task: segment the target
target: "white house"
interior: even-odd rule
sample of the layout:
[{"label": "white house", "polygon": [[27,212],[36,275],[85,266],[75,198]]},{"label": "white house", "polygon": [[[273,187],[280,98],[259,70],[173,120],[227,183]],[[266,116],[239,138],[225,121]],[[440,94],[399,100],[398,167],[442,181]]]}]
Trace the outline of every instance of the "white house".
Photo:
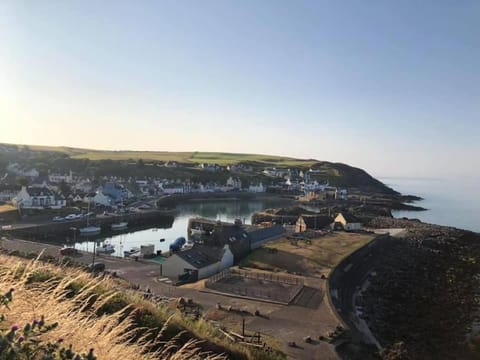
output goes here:
[{"label": "white house", "polygon": [[5,202],[10,202],[19,193],[20,186],[12,185],[1,185],[0,188],[0,201]]},{"label": "white house", "polygon": [[227,269],[233,265],[234,257],[228,245],[226,245],[222,248],[216,247],[198,245],[194,245],[192,248],[175,253],[171,256],[162,264],[161,271],[161,275],[167,277],[177,280],[181,275],[188,274],[194,274],[193,278],[202,279]]},{"label": "white house", "polygon": [[242,188],[242,184],[240,179],[238,178],[229,177],[227,181],[226,182],[227,187],[228,187],[235,189],[240,189]]},{"label": "white house", "polygon": [[56,194],[51,190],[47,188],[41,187],[29,187],[28,189],[24,185],[17,195],[12,201],[15,206],[20,207],[26,209],[43,209],[50,208],[57,209],[62,208],[66,206],[66,199],[63,197]]},{"label": "white house", "polygon": [[184,184],[175,183],[172,183],[168,184],[162,184],[161,186],[161,190],[162,190],[164,194],[170,194],[183,193],[185,192],[184,185]]},{"label": "white house", "polygon": [[340,223],[344,230],[349,231],[354,231],[361,230],[363,229],[363,225],[361,221],[356,217],[355,216],[345,212],[341,213],[340,213],[335,217],[334,222],[334,226],[336,226]]},{"label": "white house", "polygon": [[266,191],[266,189],[261,182],[260,184],[256,185],[252,185],[252,184],[249,186],[248,191],[252,193],[261,193]]},{"label": "white house", "polygon": [[57,183],[66,182],[64,183],[70,184],[74,182],[73,174],[71,170],[70,170],[68,174],[50,173],[48,176],[48,178],[51,183]]}]

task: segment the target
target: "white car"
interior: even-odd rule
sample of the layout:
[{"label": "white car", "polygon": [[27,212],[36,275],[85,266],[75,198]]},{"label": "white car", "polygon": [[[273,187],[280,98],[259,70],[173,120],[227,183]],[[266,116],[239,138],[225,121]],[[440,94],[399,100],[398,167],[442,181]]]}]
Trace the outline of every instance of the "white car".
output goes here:
[{"label": "white car", "polygon": [[66,216],[65,219],[66,220],[72,220],[77,219],[77,215],[75,214],[70,214]]},{"label": "white car", "polygon": [[65,219],[64,217],[56,216],[52,219],[54,222],[60,222],[65,220]]}]

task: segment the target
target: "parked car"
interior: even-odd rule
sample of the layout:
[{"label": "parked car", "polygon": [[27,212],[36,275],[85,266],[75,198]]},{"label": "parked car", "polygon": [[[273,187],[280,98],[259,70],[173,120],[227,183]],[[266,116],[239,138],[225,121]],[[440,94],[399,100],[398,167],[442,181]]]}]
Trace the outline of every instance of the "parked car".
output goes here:
[{"label": "parked car", "polygon": [[77,219],[77,215],[75,214],[70,214],[66,216],[65,215],[65,220],[72,220]]},{"label": "parked car", "polygon": [[65,220],[65,219],[64,217],[56,216],[51,219],[55,222],[60,222]]},{"label": "parked car", "polygon": [[60,255],[65,256],[73,256],[77,254],[78,254],[78,250],[76,248],[70,247],[67,247],[60,249]]},{"label": "parked car", "polygon": [[105,270],[105,263],[99,262],[95,262],[97,263],[93,263],[88,266],[88,270],[91,272],[101,272]]}]

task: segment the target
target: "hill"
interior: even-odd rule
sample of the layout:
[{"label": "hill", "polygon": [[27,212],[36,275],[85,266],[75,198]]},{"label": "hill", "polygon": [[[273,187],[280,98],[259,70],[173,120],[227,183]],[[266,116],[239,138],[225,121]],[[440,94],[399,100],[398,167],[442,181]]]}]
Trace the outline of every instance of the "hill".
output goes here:
[{"label": "hill", "polygon": [[[395,191],[373,177],[363,170],[341,163],[336,163],[311,159],[299,159],[288,157],[268,155],[212,152],[178,152],[156,151],[114,151],[83,149],[79,148],[26,145],[0,144],[0,172],[4,169],[9,162],[21,161],[35,167],[41,172],[52,170],[66,171],[71,170],[78,173],[86,173],[97,176],[111,175],[122,176],[130,176],[134,173],[138,176],[145,176],[174,177],[180,179],[189,179],[193,181],[208,181],[217,180],[224,181],[230,176],[227,171],[209,174],[197,168],[200,163],[213,163],[223,166],[237,164],[242,164],[251,167],[254,171],[248,174],[242,174],[241,182],[258,182],[271,183],[272,179],[262,176],[261,171],[266,168],[294,168],[304,171],[311,169],[317,170],[313,178],[319,181],[327,181],[334,186],[357,188],[364,191],[397,195]],[[172,160],[183,165],[177,168],[166,168],[161,165]]]}]

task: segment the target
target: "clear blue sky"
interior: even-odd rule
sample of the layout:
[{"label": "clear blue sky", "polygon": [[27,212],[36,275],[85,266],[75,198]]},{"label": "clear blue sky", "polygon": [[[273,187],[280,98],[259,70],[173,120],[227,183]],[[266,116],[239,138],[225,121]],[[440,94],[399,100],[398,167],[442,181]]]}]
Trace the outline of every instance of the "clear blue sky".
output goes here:
[{"label": "clear blue sky", "polygon": [[279,1],[192,1],[39,1],[4,0],[0,4],[0,142],[74,146],[106,149],[199,150],[277,154],[344,162],[367,169],[376,176],[443,176],[452,173],[479,177],[480,133],[480,1]]}]

